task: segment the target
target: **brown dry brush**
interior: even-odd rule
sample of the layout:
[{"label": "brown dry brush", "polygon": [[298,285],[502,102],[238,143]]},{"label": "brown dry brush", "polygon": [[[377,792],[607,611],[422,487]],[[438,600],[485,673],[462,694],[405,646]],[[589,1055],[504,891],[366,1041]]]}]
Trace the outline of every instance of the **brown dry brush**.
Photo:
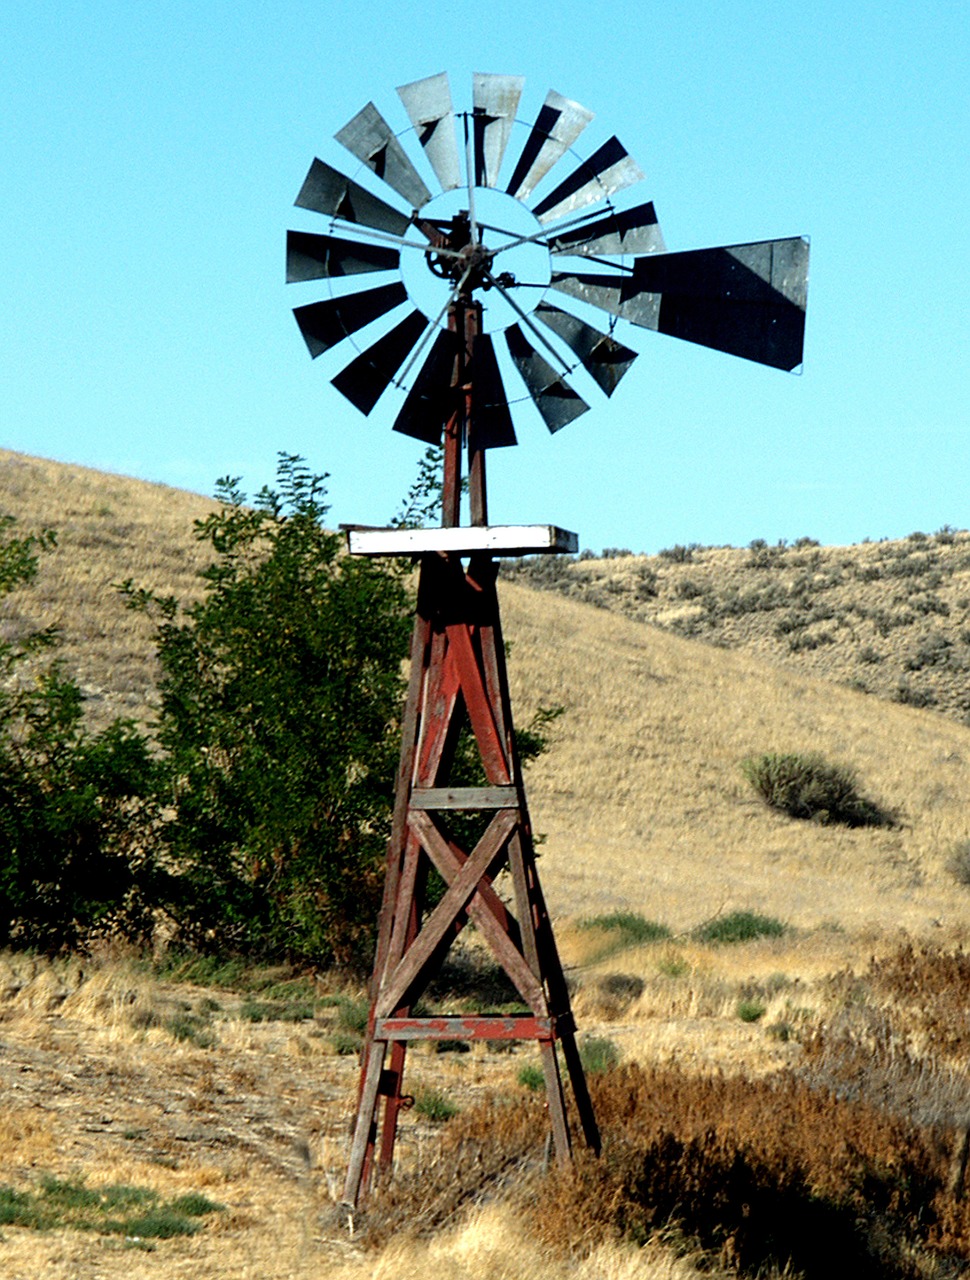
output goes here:
[{"label": "brown dry brush", "polygon": [[676,1068],[628,1065],[590,1081],[604,1144],[601,1158],[579,1151],[572,1171],[545,1170],[541,1102],[493,1100],[450,1123],[434,1165],[394,1184],[377,1197],[364,1225],[365,1237],[375,1245],[402,1231],[437,1232],[468,1208],[505,1196],[533,1210],[535,1230],[550,1244],[581,1253],[608,1238],[643,1242],[657,1233],[676,1232],[720,1262],[750,1276],[777,1267],[810,1277],[840,1274],[908,1280],[922,1274],[931,1256],[970,1259],[970,1216],[947,1192],[948,1155],[936,1132],[862,1102],[838,1097],[786,1073],[761,1081],[690,1075]]}]

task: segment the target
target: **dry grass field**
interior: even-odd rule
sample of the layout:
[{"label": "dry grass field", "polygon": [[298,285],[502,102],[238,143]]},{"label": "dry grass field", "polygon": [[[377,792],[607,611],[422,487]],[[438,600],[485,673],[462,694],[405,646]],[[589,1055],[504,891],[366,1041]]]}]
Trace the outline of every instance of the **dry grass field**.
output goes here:
[{"label": "dry grass field", "polygon": [[[552,749],[529,767],[529,795],[535,826],[544,836],[539,863],[584,1036],[609,1040],[620,1054],[620,1083],[602,1085],[605,1116],[621,1086],[666,1098],[670,1141],[688,1155],[704,1133],[756,1147],[732,1082],[745,1081],[755,1108],[781,1097],[801,1146],[757,1157],[825,1188],[847,1157],[825,1146],[833,1130],[855,1133],[867,1175],[907,1153],[929,1185],[945,1188],[970,1109],[964,946],[970,936],[970,892],[947,867],[956,847],[970,837],[970,731],[952,706],[947,714],[848,688],[841,666],[826,672],[741,637],[723,647],[512,579],[501,587],[514,704],[521,723],[540,705],[563,705]],[[403,1191],[350,1232],[336,1208],[356,1067],[345,1026],[362,993],[333,975],[229,975],[209,981],[110,952],[54,962],[15,954],[0,958],[0,1195],[47,1198],[73,1185],[101,1194],[126,1186],[164,1206],[197,1195],[212,1203],[193,1233],[161,1238],[58,1218],[43,1229],[0,1218],[0,1273],[11,1280],[182,1277],[188,1280],[392,1277],[614,1280],[732,1274],[747,1256],[743,1231],[714,1243],[663,1221],[631,1241],[585,1217],[609,1192],[603,1175],[581,1169],[582,1212],[568,1185],[542,1175],[533,1096],[519,1078],[531,1052],[413,1053],[408,1086],[420,1099],[441,1096],[460,1110],[455,1121],[435,1121],[432,1105],[409,1112],[402,1137]],[[200,561],[190,522],[212,507],[206,498],[0,452],[0,507],[26,527],[54,526],[59,546],[1,624],[56,623],[64,633],[63,657],[88,690],[94,720],[119,713],[151,718],[151,637],[111,588],[124,578],[190,599]],[[863,792],[895,816],[892,826],[850,828],[787,819],[759,802],[740,771],[746,756],[811,750],[856,768]],[[449,1199],[448,1133],[487,1170],[491,1148],[475,1109],[492,1097],[523,1120],[533,1146],[504,1179],[470,1183],[470,1200]],[[921,1234],[882,1275],[955,1276],[970,1239],[963,1201],[934,1190]],[[754,912],[783,924],[784,932],[727,945],[703,939],[698,927],[736,912]],[[877,555],[882,546],[819,550],[877,602],[898,585],[853,570]],[[616,925],[617,912],[663,925],[644,941]],[[812,1090],[832,1090],[844,1113],[804,1105]],[[938,546],[949,555],[969,546],[959,534]],[[802,652],[835,654],[835,641]]]},{"label": "dry grass field", "polygon": [[757,540],[747,548],[675,546],[648,558],[614,548],[600,557],[528,560],[509,567],[506,576],[714,645],[755,653],[799,674],[818,675],[902,704],[935,708],[965,723],[970,707],[966,673],[970,667],[970,534],[945,527],[932,534],[915,532],[904,539],[842,547],[822,547],[807,539],[771,546]]}]

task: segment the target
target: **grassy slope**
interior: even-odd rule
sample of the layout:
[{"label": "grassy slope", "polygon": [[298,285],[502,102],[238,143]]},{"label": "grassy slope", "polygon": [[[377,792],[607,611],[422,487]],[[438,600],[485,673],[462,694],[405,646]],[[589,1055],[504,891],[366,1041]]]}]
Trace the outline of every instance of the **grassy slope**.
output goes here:
[{"label": "grassy slope", "polygon": [[[892,951],[899,924],[948,942],[966,937],[970,898],[942,869],[950,845],[965,836],[970,787],[970,730],[951,718],[878,700],[751,655],[710,647],[582,604],[510,583],[502,587],[513,696],[520,722],[540,703],[566,705],[554,749],[530,769],[529,790],[536,826],[548,834],[540,866],[565,958],[579,987],[575,1003],[583,1030],[613,1037],[628,1060],[757,1073],[799,1060],[800,1046],[769,1034],[775,1021],[810,1026],[834,1007],[826,976],[846,965],[864,972],[870,953]],[[355,1065],[329,1051],[326,1012],[304,1026],[239,1021],[233,996],[159,988],[130,967],[69,962],[65,971],[17,956],[0,962],[1,1079],[10,1105],[0,1132],[0,1181],[29,1187],[41,1173],[152,1186],[163,1194],[203,1189],[228,1210],[195,1239],[160,1242],[155,1252],[92,1234],[5,1227],[0,1249],[14,1275],[222,1278],[273,1280],[309,1275],[420,1275],[428,1280],[545,1274],[551,1280],[694,1275],[686,1259],[607,1244],[583,1264],[545,1255],[528,1223],[497,1203],[426,1244],[401,1242],[379,1258],[363,1257],[324,1213],[339,1189]],[[190,523],[210,506],[195,495],[0,453],[0,510],[60,529],[60,550],[46,560],[38,586],[16,603],[23,616],[62,625],[67,662],[92,690],[94,713],[144,713],[153,671],[148,632],[121,608],[109,584],[125,577],[185,596],[200,562]],[[898,830],[849,832],[784,821],[754,802],[737,770],[744,754],[813,748],[856,764],[872,797],[901,811]],[[807,927],[824,920],[841,925],[721,950],[680,938],[594,961],[595,938],[562,920],[621,907],[641,911],[682,930],[718,910],[750,906]],[[408,1086],[440,1088],[463,1103],[474,1088],[510,1090],[528,1047],[512,1058],[478,1047],[471,1055],[413,1055]],[[173,1007],[210,1019],[218,1043],[208,1049],[173,1039],[163,1026]],[[433,1160],[438,1138],[408,1112],[400,1150],[407,1161]],[[736,1004],[754,991],[767,1006],[760,1024],[739,1020]],[[616,971],[641,984],[641,995],[617,1000]]]},{"label": "grassy slope", "polygon": [[970,534],[944,529],[932,535],[914,533],[905,539],[847,547],[806,545],[780,546],[671,548],[657,556],[612,555],[605,559],[525,561],[510,572],[519,579],[715,645],[754,652],[801,674],[822,675],[863,691],[911,705],[932,706],[964,722],[970,708],[966,674],[970,667]]},{"label": "grassy slope", "polygon": [[[554,748],[530,771],[529,788],[535,824],[548,837],[541,866],[546,893],[556,916],[596,913],[622,906],[685,928],[720,910],[749,906],[801,925],[902,925],[920,931],[970,922],[970,894],[954,885],[943,866],[955,841],[966,838],[970,795],[970,730],[950,718],[873,698],[768,662],[758,654],[723,651],[566,598],[508,583],[502,586],[513,695],[520,723],[538,703],[566,705]],[[154,673],[149,628],[126,609],[111,585],[125,578],[188,598],[195,589],[203,552],[192,536],[192,521],[212,508],[211,501],[178,490],[0,452],[0,510],[14,514],[25,528],[48,524],[59,530],[59,548],[43,562],[37,584],[13,603],[13,616],[62,628],[65,661],[86,686],[96,720],[113,713],[145,715]],[[771,750],[817,750],[855,765],[874,799],[900,812],[898,830],[848,831],[793,822],[774,816],[755,801],[738,773],[744,755]],[[873,548],[848,548],[838,554],[846,561]]]},{"label": "grassy slope", "polygon": [[[902,925],[917,930],[970,921],[970,895],[956,886],[943,867],[954,842],[965,837],[970,786],[970,730],[938,714],[883,702],[829,683],[791,673],[749,655],[712,649],[559,597],[505,587],[505,627],[513,642],[511,665],[514,698],[523,706],[535,699],[566,704],[555,748],[531,768],[529,788],[536,827],[549,834],[541,874],[554,913],[601,912],[624,906],[684,928],[722,909],[753,908],[801,925]],[[749,753],[812,750],[855,764],[871,797],[899,812],[899,829],[847,830],[785,820],[756,802],[740,775],[739,762]]]},{"label": "grassy slope", "polygon": [[146,712],[156,674],[148,621],[128,610],[114,585],[131,577],[135,584],[188,599],[197,591],[197,573],[204,563],[204,551],[192,537],[192,522],[214,508],[211,500],[184,491],[0,450],[0,513],[14,516],[21,533],[48,526],[57,532],[57,552],[42,557],[37,578],[29,588],[4,602],[4,628],[57,626],[62,637],[61,657],[87,693],[89,714],[96,724],[120,715],[142,717]]}]

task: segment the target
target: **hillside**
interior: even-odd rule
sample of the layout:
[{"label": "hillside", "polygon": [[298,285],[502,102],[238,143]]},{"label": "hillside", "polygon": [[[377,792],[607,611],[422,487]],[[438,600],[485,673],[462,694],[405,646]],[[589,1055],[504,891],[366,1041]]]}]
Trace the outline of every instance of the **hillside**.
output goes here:
[{"label": "hillside", "polygon": [[907,705],[931,707],[964,722],[970,711],[970,534],[945,528],[931,535],[915,532],[905,539],[843,547],[820,547],[809,539],[771,546],[757,540],[747,548],[675,546],[655,556],[635,556],[618,549],[597,557],[528,560],[507,568],[505,577],[559,593],[709,644],[752,652],[790,670],[841,682],[854,689]]},{"label": "hillside", "polygon": [[[524,723],[537,705],[564,705],[553,749],[532,767],[528,785],[535,824],[546,835],[541,874],[556,916],[596,914],[623,906],[682,929],[735,906],[763,910],[800,926],[903,926],[920,931],[970,924],[970,894],[945,869],[953,847],[970,833],[970,730],[951,717],[867,696],[805,667],[853,650],[847,638],[779,660],[781,655],[753,632],[747,650],[731,652],[574,599],[529,589],[514,577],[503,584],[504,627],[511,646],[510,671],[518,719]],[[37,584],[16,599],[6,625],[53,622],[63,631],[63,659],[85,686],[95,720],[119,713],[149,718],[154,667],[150,631],[143,619],[128,612],[112,585],[126,578],[187,599],[196,591],[203,551],[193,538],[192,521],[212,508],[209,500],[177,490],[7,453],[0,456],[0,510],[16,515],[23,527],[54,526],[59,549],[44,558]],[[925,542],[842,549],[781,549],[770,552],[773,568],[746,566],[753,552],[694,551],[695,559],[652,566],[637,558],[567,563],[545,572],[598,588],[609,599],[633,599],[629,585],[654,574],[656,593],[639,602],[643,620],[664,621],[663,604],[691,572],[712,597],[746,596],[758,581],[764,594],[779,593],[781,573],[819,578],[818,599],[848,602],[854,583],[857,604],[839,606],[847,620],[887,591],[886,582],[864,570],[909,562],[933,565],[936,596],[954,598],[949,614],[934,615],[952,628],[970,607],[955,600],[970,548],[967,534]],[[742,758],[764,751],[811,751],[854,765],[872,798],[899,815],[897,828],[851,830],[796,822],[777,816],[757,802],[739,773]],[[741,644],[741,627],[768,614],[749,612],[721,620]],[[954,639],[949,672],[956,688],[957,659],[967,643]],[[828,624],[837,635],[857,624],[836,619]],[[895,574],[888,591],[917,577]]]},{"label": "hillside", "polygon": [[53,625],[61,635],[60,657],[85,691],[90,719],[98,725],[119,715],[142,719],[147,714],[156,676],[149,622],[127,608],[116,586],[124,580],[187,600],[198,592],[198,572],[205,564],[205,549],[193,537],[192,522],[214,508],[213,501],[181,490],[0,450],[0,515],[14,516],[19,533],[51,528],[57,535],[57,550],[41,557],[38,576],[28,589],[6,598],[1,621],[6,633]]},{"label": "hillside", "polygon": [[[579,1163],[580,1187],[542,1171],[542,1102],[526,1082],[537,1061],[535,1046],[477,1043],[468,1053],[412,1048],[406,1078],[417,1104],[402,1116],[399,1177],[354,1233],[338,1208],[366,997],[347,975],[254,969],[160,956],[157,967],[110,944],[88,958],[0,953],[0,1080],[7,1102],[0,1135],[0,1275],[105,1280],[301,1280],[305,1277],[421,1276],[425,1280],[605,1280],[738,1280],[735,1236],[749,1224],[751,1189],[770,1203],[769,1240],[778,1221],[776,1184],[792,1190],[792,1221],[818,1224],[819,1195],[866,1229],[892,1270],[857,1270],[841,1253],[849,1236],[818,1229],[821,1265],[801,1272],[782,1253],[745,1276],[891,1275],[899,1280],[956,1275],[970,1253],[970,1205],[948,1179],[966,1134],[970,893],[946,868],[955,845],[970,838],[970,729],[959,717],[851,689],[840,668],[807,665],[851,652],[847,634],[898,580],[864,572],[931,555],[946,626],[963,620],[957,583],[970,548],[964,534],[885,548],[772,550],[782,567],[746,565],[756,551],[692,551],[693,559],[576,561],[540,571],[578,596],[622,599],[660,625],[528,585],[531,568],[500,583],[515,716],[524,724],[538,706],[563,706],[551,749],[528,768],[527,785],[548,896],[584,1048],[603,1044],[628,1069],[591,1079],[597,1098],[619,1089],[620,1119],[603,1125],[609,1151],[622,1154],[634,1121],[645,1126],[637,1168],[686,1142],[699,1161],[663,1171],[690,1186],[659,1233],[623,1232],[620,1206],[584,1227],[582,1184],[593,1193],[617,1162]],[[84,683],[95,723],[120,712],[150,721],[154,666],[149,628],[126,609],[112,585],[126,578],[190,600],[204,559],[191,527],[213,504],[195,494],[0,452],[0,506],[24,528],[56,527],[59,541],[31,589],[4,603],[3,628],[58,624],[66,664]],[[741,776],[742,759],[766,751],[814,751],[857,767],[863,793],[896,816],[892,826],[853,829],[789,820],[763,807]],[[722,631],[676,623],[661,608],[690,570],[713,601],[777,590],[817,551],[820,577],[842,575],[818,595],[843,602],[828,621],[835,639],[783,653],[768,633],[741,631],[776,610],[723,611]],[[166,1237],[104,1222],[78,1230],[66,1207],[50,1228],[27,1219],[25,1206],[51,1207],[56,1194],[90,1216],[97,1202],[209,1203],[195,1233]],[[738,909],[761,913],[789,927],[729,946],[703,936],[695,926]],[[904,1198],[925,1185],[934,1195],[908,1223],[859,1210],[876,1189]],[[471,949],[434,997],[449,1011],[490,975]],[[698,1175],[730,1201],[707,1238],[676,1215],[706,1203]],[[670,929],[647,942],[589,918],[634,912]],[[503,1148],[505,1116],[524,1116],[525,1150]],[[636,1071],[648,1073],[636,1109],[625,1108],[621,1092]],[[756,1181],[734,1205],[729,1193],[749,1154]],[[958,633],[946,670],[957,693]],[[458,1110],[457,1139],[441,1118],[443,1106]]]}]

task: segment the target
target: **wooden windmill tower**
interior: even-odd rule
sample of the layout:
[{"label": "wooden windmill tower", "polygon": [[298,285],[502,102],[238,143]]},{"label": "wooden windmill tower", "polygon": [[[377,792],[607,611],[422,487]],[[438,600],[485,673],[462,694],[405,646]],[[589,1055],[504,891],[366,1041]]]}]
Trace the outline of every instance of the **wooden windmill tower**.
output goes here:
[{"label": "wooden windmill tower", "polygon": [[[295,204],[330,220],[327,232],[288,232],[287,280],[330,282],[330,297],[295,308],[297,323],[314,358],[346,341],[355,352],[331,381],[364,414],[397,395],[394,429],[444,449],[442,528],[349,531],[351,555],[413,555],[421,565],[393,823],[345,1200],[356,1206],[375,1172],[390,1169],[401,1108],[407,1047],[418,1039],[534,1040],[540,1048],[557,1159],[569,1161],[572,1136],[567,1094],[586,1144],[598,1150],[599,1136],[581,1065],[569,998],[539,880],[512,718],[496,588],[497,557],[577,551],[577,537],[552,526],[492,526],[487,519],[486,451],[517,443],[505,379],[517,375],[550,431],[558,430],[589,409],[573,382],[611,394],[637,355],[613,336],[619,320],[790,371],[802,362],[809,246],[802,237],[674,253],[666,252],[652,202],[625,207],[613,198],[643,178],[639,168],[614,136],[583,161],[571,150],[593,115],[578,104],[550,91],[509,164],[503,168],[523,87],[521,77],[475,74],[471,110],[456,114],[443,73],[397,90],[412,127],[399,137],[371,102],[337,133],[336,139],[383,183],[382,195],[315,159]],[[461,930],[472,921],[530,1012],[511,1016],[417,1016],[414,1007]],[[473,738],[482,778],[474,787],[454,782],[456,752],[462,728]],[[444,194],[434,197],[404,143],[438,183]],[[560,182],[550,171],[569,152],[576,162]],[[446,886],[436,903],[427,894],[432,869]],[[501,870],[510,872],[511,891],[502,896],[494,883]],[[468,476],[468,523],[461,524],[463,474]],[[591,323],[597,310],[606,314],[606,331]]]}]

